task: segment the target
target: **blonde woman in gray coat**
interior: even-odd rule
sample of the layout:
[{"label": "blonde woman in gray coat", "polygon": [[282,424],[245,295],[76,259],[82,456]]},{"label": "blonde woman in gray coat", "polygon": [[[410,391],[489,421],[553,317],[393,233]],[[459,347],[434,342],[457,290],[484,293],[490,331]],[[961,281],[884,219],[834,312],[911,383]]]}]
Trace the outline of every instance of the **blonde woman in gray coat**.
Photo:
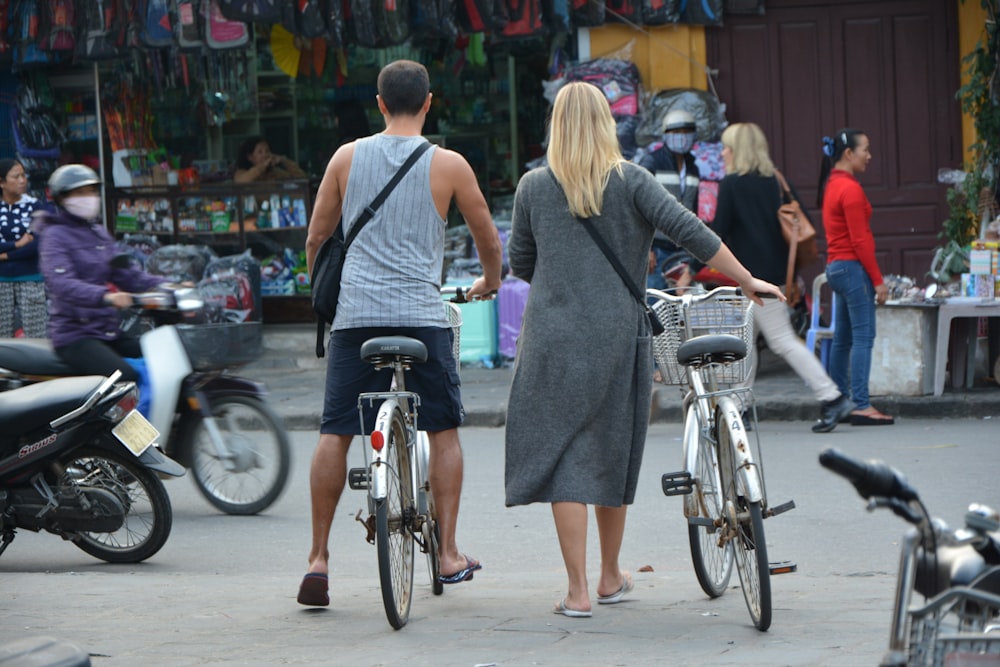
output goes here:
[{"label": "blonde woman in gray coat", "polygon": [[655,230],[660,230],[700,259],[734,279],[759,304],[759,292],[782,298],[777,286],[754,278],[714,233],[664,189],[647,170],[623,160],[610,107],[602,92],[590,83],[576,82],[559,89],[551,117],[547,168],[534,169],[522,178],[516,191],[509,253],[512,273],[531,283],[518,347],[507,415],[505,480],[507,506],[550,502],[568,578],[568,592],[553,611],[571,617],[591,617],[592,608],[586,573],[587,505],[594,505],[601,550],[601,568],[596,590],[598,604],[617,604],[632,588],[631,575],[618,565],[627,507],[634,499],[650,411],[653,366],[650,325],[644,311],[578,219],[587,217],[617,256],[636,285],[645,285],[648,253]]}]

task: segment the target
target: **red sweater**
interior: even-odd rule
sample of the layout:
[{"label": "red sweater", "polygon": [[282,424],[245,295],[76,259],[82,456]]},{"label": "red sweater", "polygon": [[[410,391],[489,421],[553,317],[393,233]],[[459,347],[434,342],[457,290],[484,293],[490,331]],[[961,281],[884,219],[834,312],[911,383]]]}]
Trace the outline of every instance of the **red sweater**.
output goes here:
[{"label": "red sweater", "polygon": [[838,260],[852,260],[859,261],[876,287],[884,282],[875,257],[875,244],[870,225],[872,207],[862,188],[853,175],[843,170],[833,169],[830,173],[825,189],[823,201],[823,222],[825,229],[827,244],[827,263]]}]

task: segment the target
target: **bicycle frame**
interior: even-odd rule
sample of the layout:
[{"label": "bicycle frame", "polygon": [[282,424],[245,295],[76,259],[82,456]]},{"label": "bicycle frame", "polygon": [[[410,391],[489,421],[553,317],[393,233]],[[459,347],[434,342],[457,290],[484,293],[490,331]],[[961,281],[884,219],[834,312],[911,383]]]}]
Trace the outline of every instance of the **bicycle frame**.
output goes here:
[{"label": "bicycle frame", "polygon": [[[403,416],[407,431],[406,447],[412,454],[416,440],[417,426],[417,408],[420,402],[419,396],[411,392],[400,391],[374,392],[360,394],[358,398],[359,414],[363,414],[362,405],[373,406],[377,401],[381,401],[372,431],[367,435],[368,441],[364,449],[366,457],[366,467],[369,472],[369,494],[372,500],[381,500],[386,498],[387,492],[389,462],[385,458],[383,444],[389,440],[392,418],[398,409]],[[416,479],[410,479],[412,490],[416,498]],[[364,435],[364,425],[362,416],[362,432]]]}]

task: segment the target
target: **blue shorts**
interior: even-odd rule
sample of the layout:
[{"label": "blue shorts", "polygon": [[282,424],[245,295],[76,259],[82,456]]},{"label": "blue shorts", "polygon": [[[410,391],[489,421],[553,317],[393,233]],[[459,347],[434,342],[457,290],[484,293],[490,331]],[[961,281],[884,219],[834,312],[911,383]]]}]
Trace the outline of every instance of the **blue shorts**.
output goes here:
[{"label": "blue shorts", "polygon": [[[379,336],[396,335],[408,336],[422,341],[427,346],[428,358],[426,362],[413,364],[406,374],[406,389],[419,395],[418,426],[423,431],[435,432],[457,428],[464,419],[464,410],[461,399],[459,374],[452,351],[453,331],[449,328],[430,327],[406,328],[368,327],[333,331],[331,335],[327,354],[328,358],[323,415],[320,430],[322,434],[359,435],[361,426],[358,410],[358,395],[367,392],[384,392],[390,389],[392,374],[390,368],[376,371],[373,365],[360,357],[360,347],[368,339]],[[365,431],[371,432],[378,406],[377,402],[373,408],[365,407]]]}]

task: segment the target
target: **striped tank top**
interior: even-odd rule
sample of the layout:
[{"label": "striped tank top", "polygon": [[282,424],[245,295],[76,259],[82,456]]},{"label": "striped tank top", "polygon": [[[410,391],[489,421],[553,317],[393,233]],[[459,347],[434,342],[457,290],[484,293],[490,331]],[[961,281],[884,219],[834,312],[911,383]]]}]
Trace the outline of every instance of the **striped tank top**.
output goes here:
[{"label": "striped tank top", "polygon": [[[430,166],[434,151],[433,147],[422,155],[391,193],[354,240],[346,255],[338,307],[333,329],[338,330],[363,327],[448,327],[440,290],[447,222],[439,215],[430,190]],[[420,143],[426,141],[423,137],[377,134],[356,141],[342,209],[342,221],[345,237],[360,214],[371,202]]]}]

